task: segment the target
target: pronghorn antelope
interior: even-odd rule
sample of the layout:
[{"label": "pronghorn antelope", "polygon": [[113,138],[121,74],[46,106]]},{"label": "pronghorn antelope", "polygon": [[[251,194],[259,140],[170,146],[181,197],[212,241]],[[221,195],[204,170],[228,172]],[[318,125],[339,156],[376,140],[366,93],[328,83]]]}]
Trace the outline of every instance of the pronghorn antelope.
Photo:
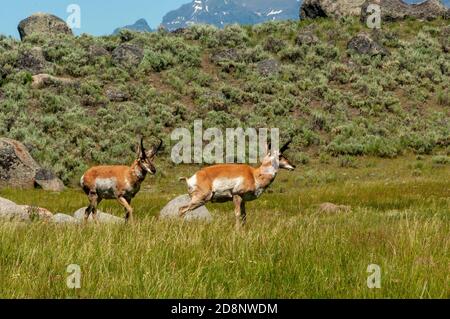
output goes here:
[{"label": "pronghorn antelope", "polygon": [[209,202],[222,202],[233,201],[235,206],[236,224],[236,228],[245,225],[246,219],[245,202],[254,200],[260,197],[263,192],[271,185],[280,169],[294,170],[295,168],[283,154],[288,148],[291,140],[278,151],[272,151],[267,146],[267,154],[263,160],[260,167],[254,168],[248,165],[240,164],[225,164],[217,165],[205,168],[199,171],[190,178],[180,178],[187,182],[188,190],[191,200],[189,204],[182,207],[178,210],[181,218],[187,213]]},{"label": "pronghorn antelope", "polygon": [[142,137],[138,146],[137,158],[130,167],[126,166],[99,166],[91,168],[81,177],[80,184],[83,190],[88,196],[90,203],[84,214],[86,222],[91,213],[96,221],[97,205],[104,199],[117,199],[126,211],[125,220],[133,221],[133,210],[131,206],[131,201],[139,191],[141,183],[144,181],[147,173],[154,175],[156,171],[153,161],[156,155],[162,146],[163,143],[161,139],[158,146],[154,147],[149,151],[145,150]]}]

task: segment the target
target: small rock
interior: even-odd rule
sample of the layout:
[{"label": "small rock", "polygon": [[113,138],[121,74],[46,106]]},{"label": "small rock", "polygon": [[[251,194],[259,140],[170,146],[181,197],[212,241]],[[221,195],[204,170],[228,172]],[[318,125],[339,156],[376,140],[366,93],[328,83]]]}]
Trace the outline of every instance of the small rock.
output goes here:
[{"label": "small rock", "polygon": [[380,55],[384,56],[390,53],[381,45],[372,39],[367,33],[361,32],[350,40],[348,43],[347,48],[356,52],[360,54],[367,54],[371,56]]},{"label": "small rock", "polygon": [[349,212],[351,209],[351,207],[350,206],[342,205],[338,205],[331,203],[323,203],[319,205],[319,212],[323,213],[327,213],[331,214],[332,213]]},{"label": "small rock", "polygon": [[53,214],[48,210],[44,208],[34,206],[26,205],[17,205],[20,207],[29,215],[30,220],[35,221],[35,220],[46,221],[50,220],[53,216]]},{"label": "small rock", "polygon": [[115,89],[107,89],[105,93],[107,98],[112,102],[120,102],[127,101],[130,97],[128,94]]},{"label": "small rock", "polygon": [[50,35],[61,34],[73,35],[72,31],[65,22],[61,19],[53,15],[44,13],[36,13],[25,19],[20,22],[18,26],[18,30],[21,38],[23,40],[28,36],[35,33],[40,34]]},{"label": "small rock", "polygon": [[318,38],[313,32],[309,31],[306,31],[299,33],[296,39],[296,44],[300,46],[304,45],[309,46],[319,43],[319,39]]},{"label": "small rock", "polygon": [[277,60],[273,59],[267,59],[262,61],[261,61],[257,64],[257,68],[259,73],[264,76],[270,76],[268,75],[278,74],[280,70],[280,64]]},{"label": "small rock", "polygon": [[[125,222],[125,218],[121,218],[99,211],[101,210],[97,210],[97,218],[99,223],[112,224],[120,224]],[[88,207],[84,207],[79,209],[75,212],[73,216],[76,220],[80,221],[84,221],[85,215],[85,211]],[[92,213],[89,217],[88,222],[92,222],[93,220]]]},{"label": "small rock", "polygon": [[[191,199],[189,195],[185,194],[177,197],[168,203],[161,211],[159,217],[162,219],[174,219],[179,218],[179,208],[189,203]],[[207,208],[205,206],[201,206],[193,211],[189,212],[182,218],[186,221],[200,220],[204,221],[211,222],[213,219]]]},{"label": "small rock", "polygon": [[59,213],[52,216],[51,221],[51,222],[59,224],[79,224],[80,222],[81,221],[73,217],[65,214]]},{"label": "small rock", "polygon": [[138,66],[141,62],[144,56],[144,52],[143,48],[137,45],[129,43],[123,43],[114,50],[112,54],[113,62],[118,65],[129,68],[130,67],[134,67]]}]

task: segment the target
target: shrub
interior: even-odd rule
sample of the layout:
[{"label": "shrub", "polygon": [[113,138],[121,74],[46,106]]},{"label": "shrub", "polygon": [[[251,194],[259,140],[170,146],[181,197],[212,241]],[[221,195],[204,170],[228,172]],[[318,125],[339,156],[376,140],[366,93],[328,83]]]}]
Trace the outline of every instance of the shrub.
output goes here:
[{"label": "shrub", "polygon": [[356,158],[349,156],[341,156],[343,157],[339,157],[338,162],[339,167],[346,168],[357,168]]},{"label": "shrub", "polygon": [[450,157],[445,155],[437,155],[439,156],[434,156],[432,159],[433,164],[444,165],[450,164]]}]

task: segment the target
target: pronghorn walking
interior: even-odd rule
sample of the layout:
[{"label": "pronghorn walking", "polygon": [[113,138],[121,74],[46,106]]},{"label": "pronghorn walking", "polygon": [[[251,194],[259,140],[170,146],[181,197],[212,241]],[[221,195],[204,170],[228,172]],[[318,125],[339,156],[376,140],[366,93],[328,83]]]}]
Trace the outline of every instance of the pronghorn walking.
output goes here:
[{"label": "pronghorn walking", "polygon": [[263,192],[271,185],[280,169],[294,170],[295,168],[282,153],[288,149],[290,141],[278,151],[271,151],[268,146],[267,153],[260,167],[254,168],[248,165],[238,164],[225,164],[217,165],[205,168],[199,171],[190,178],[180,178],[187,182],[188,190],[191,200],[189,204],[179,209],[180,217],[183,217],[186,213],[206,204],[208,202],[222,202],[233,201],[235,206],[236,224],[237,227],[244,225],[246,221],[245,202],[254,200],[260,197]]},{"label": "pronghorn walking", "polygon": [[145,150],[142,137],[138,146],[137,158],[131,166],[99,166],[91,168],[81,177],[80,184],[83,190],[88,196],[90,204],[85,213],[85,219],[86,221],[91,213],[96,221],[97,205],[104,199],[117,199],[126,210],[125,221],[133,221],[133,210],[131,206],[131,201],[139,191],[141,183],[144,181],[147,173],[154,175],[156,171],[153,161],[156,155],[162,146],[163,143],[161,139],[158,146],[154,147],[149,151]]}]

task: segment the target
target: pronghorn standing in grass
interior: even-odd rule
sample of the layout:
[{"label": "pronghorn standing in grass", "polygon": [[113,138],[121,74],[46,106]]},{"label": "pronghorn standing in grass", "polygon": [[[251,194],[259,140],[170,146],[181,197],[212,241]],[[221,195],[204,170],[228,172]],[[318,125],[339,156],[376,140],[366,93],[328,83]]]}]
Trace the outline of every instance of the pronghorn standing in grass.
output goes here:
[{"label": "pronghorn standing in grass", "polygon": [[90,204],[85,212],[85,221],[91,213],[96,221],[97,205],[104,199],[117,199],[126,210],[125,221],[133,221],[133,210],[131,206],[131,201],[139,191],[141,183],[144,181],[147,173],[154,175],[156,171],[153,161],[156,155],[162,146],[163,143],[161,139],[158,146],[154,147],[149,151],[145,150],[142,137],[138,146],[137,158],[131,166],[99,166],[91,168],[81,177],[80,184],[83,190],[88,196]]},{"label": "pronghorn standing in grass", "polygon": [[236,224],[236,228],[245,225],[246,219],[245,202],[254,200],[260,197],[263,192],[271,185],[280,169],[294,170],[295,168],[283,154],[288,148],[291,140],[278,151],[272,151],[267,146],[267,154],[263,160],[260,167],[254,168],[248,165],[238,164],[225,164],[217,165],[205,168],[199,171],[190,178],[180,178],[187,182],[188,190],[191,200],[189,204],[179,209],[180,217],[183,217],[186,213],[206,204],[208,202],[222,202],[233,201],[235,206]]}]

